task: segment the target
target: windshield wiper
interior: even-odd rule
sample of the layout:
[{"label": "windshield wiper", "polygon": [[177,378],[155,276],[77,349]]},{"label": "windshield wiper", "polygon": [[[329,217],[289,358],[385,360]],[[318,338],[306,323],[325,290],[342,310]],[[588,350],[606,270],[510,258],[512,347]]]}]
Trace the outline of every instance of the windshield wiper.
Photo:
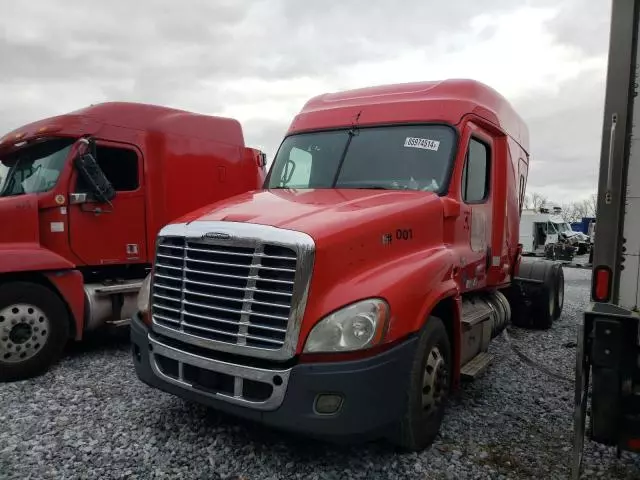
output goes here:
[{"label": "windshield wiper", "polygon": [[[377,185],[361,185],[357,186],[349,187],[346,188],[361,189],[366,189],[385,190],[390,190],[392,189],[383,186]],[[336,188],[341,188],[340,186],[336,186]]]}]

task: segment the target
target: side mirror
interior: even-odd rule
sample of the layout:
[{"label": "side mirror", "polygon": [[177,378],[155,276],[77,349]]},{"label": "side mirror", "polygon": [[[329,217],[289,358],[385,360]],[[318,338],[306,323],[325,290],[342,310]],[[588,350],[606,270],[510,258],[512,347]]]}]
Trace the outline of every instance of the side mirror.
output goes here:
[{"label": "side mirror", "polygon": [[74,164],[79,174],[89,187],[94,198],[102,203],[109,203],[115,197],[116,193],[113,187],[104,174],[98,165],[94,157],[90,151],[95,149],[90,141],[84,138],[80,140],[89,143],[89,148],[85,153],[81,153],[74,159]]}]

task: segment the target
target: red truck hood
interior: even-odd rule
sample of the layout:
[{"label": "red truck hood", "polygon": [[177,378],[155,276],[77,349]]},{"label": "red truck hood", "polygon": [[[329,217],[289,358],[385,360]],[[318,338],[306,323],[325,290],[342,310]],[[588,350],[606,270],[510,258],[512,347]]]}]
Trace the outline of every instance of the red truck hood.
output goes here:
[{"label": "red truck hood", "polygon": [[[435,257],[446,249],[444,229],[445,216],[456,215],[453,203],[430,192],[406,191],[321,189],[315,190],[288,190],[274,189],[248,193],[224,200],[178,219],[174,223],[230,221],[266,225],[306,233],[312,237],[315,243],[313,268],[305,317],[300,332],[298,353],[311,327],[328,313],[358,299],[389,295],[402,295],[409,305],[424,303],[426,285],[430,285],[435,277],[443,280],[450,277],[448,263]],[[417,311],[399,308],[395,315],[415,315]],[[402,279],[402,287],[394,287],[395,279]],[[193,228],[194,234],[207,230]],[[400,325],[392,320],[390,325]]]},{"label": "red truck hood", "polygon": [[0,197],[0,244],[15,243],[31,243],[35,244],[39,243],[39,214],[38,199],[36,195],[19,195],[21,196]]},{"label": "red truck hood", "polygon": [[426,209],[437,209],[441,217],[442,207],[438,196],[430,192],[339,189],[296,190],[273,189],[239,195],[195,211],[177,220],[176,222],[215,221],[248,222],[305,232],[316,239],[329,236],[371,223],[379,224],[383,222],[385,228],[409,228],[402,220],[418,208],[424,214]]}]

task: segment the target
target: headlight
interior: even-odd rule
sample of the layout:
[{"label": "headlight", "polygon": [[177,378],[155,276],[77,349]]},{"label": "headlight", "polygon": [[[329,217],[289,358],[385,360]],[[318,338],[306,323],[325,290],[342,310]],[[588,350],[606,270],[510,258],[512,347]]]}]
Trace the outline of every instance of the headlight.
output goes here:
[{"label": "headlight", "polygon": [[366,349],[378,344],[383,338],[389,316],[389,306],[383,299],[369,299],[352,304],[333,313],[319,321],[312,329],[306,341],[304,349],[304,353],[331,352],[342,352]]},{"label": "headlight", "polygon": [[148,312],[149,308],[150,296],[151,278],[152,274],[148,274],[144,280],[140,289],[138,293],[137,301],[137,305],[138,311],[144,313]]}]

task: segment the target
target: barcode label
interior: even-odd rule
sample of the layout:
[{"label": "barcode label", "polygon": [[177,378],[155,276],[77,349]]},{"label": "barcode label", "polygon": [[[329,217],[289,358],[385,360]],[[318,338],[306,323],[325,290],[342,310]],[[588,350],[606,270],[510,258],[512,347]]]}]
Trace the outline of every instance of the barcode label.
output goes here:
[{"label": "barcode label", "polygon": [[438,141],[423,138],[411,137],[407,137],[404,144],[404,147],[425,149],[427,150],[438,151],[440,142]]}]

